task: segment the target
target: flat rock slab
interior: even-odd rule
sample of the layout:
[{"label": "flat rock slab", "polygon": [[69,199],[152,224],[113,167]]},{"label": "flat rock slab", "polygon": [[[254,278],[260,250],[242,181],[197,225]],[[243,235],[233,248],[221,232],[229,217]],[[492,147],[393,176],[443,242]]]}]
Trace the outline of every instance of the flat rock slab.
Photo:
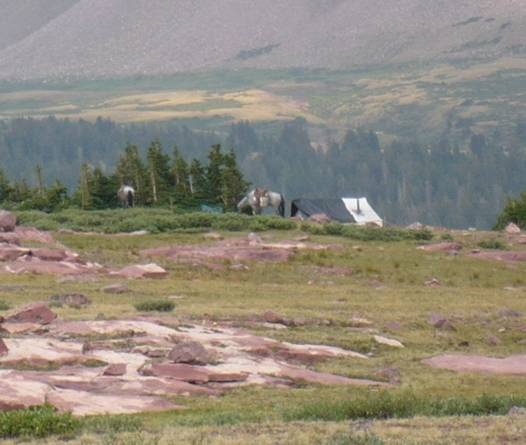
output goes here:
[{"label": "flat rock slab", "polygon": [[507,263],[526,262],[526,251],[502,251],[496,250],[494,251],[483,251],[469,254],[469,256],[485,260],[497,261]]},{"label": "flat rock slab", "polygon": [[35,303],[18,310],[11,314],[6,317],[6,321],[12,323],[32,323],[44,325],[50,324],[57,316],[53,311],[52,312],[46,304]]},{"label": "flat rock slab", "polygon": [[[336,347],[321,345],[298,345],[253,335],[244,331],[228,327],[180,324],[175,318],[140,317],[132,320],[78,321],[65,322],[56,319],[46,325],[24,322],[9,325],[36,326],[38,330],[28,329],[22,336],[3,339],[5,350],[0,359],[0,365],[6,371],[0,371],[0,410],[16,409],[41,404],[46,401],[62,411],[71,411],[74,415],[120,414],[179,409],[165,396],[213,396],[236,387],[255,384],[288,386],[301,382],[330,385],[384,385],[380,382],[356,379],[306,369],[302,364],[337,357],[368,358],[363,355]],[[166,356],[177,345],[193,345],[189,355],[193,364],[174,363]],[[215,360],[193,360],[204,351]],[[178,359],[189,354],[184,349],[175,351]],[[158,351],[154,356],[149,352]]]},{"label": "flat rock slab", "polygon": [[504,375],[526,375],[526,355],[518,355],[505,358],[496,358],[481,356],[457,355],[447,355],[447,354],[423,360],[424,363],[435,368],[446,369],[458,372],[474,372],[495,374]]},{"label": "flat rock slab", "polygon": [[161,267],[155,264],[151,263],[152,264],[140,265],[134,265],[128,266],[118,271],[110,272],[110,275],[119,277],[132,279],[149,278],[159,279],[167,277],[168,275],[167,271]]}]

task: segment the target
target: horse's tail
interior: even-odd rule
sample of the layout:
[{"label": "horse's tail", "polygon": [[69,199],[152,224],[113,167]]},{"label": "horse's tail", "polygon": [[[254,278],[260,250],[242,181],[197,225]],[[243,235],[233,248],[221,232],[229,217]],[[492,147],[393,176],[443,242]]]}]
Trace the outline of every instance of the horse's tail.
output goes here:
[{"label": "horse's tail", "polygon": [[278,210],[279,214],[281,217],[285,217],[285,199],[283,195],[284,194],[280,194],[280,198],[281,198]]}]

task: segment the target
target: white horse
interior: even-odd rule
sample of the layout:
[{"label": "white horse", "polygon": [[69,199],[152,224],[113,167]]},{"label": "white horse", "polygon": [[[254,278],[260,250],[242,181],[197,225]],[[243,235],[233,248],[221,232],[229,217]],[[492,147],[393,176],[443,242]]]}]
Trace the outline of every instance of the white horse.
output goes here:
[{"label": "white horse", "polygon": [[134,188],[128,185],[122,185],[119,190],[117,194],[119,199],[123,206],[123,207],[127,208],[134,207],[135,196],[135,192]]},{"label": "white horse", "polygon": [[282,194],[274,192],[261,188],[257,188],[247,194],[237,205],[238,210],[241,210],[246,207],[252,207],[252,213],[256,215],[260,215],[263,209],[270,207],[274,209],[279,216],[284,217],[285,215],[285,199]]}]

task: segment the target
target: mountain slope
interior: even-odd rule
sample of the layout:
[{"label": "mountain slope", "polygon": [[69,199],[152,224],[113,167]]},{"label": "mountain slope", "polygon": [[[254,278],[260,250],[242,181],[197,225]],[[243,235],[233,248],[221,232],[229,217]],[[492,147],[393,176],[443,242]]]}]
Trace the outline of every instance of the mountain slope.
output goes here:
[{"label": "mountain slope", "polygon": [[271,68],[306,67],[342,68],[423,60],[443,60],[473,58],[492,58],[507,54],[526,54],[522,37],[526,34],[526,8],[521,0],[321,0],[162,0],[16,0],[0,0],[12,13],[9,19],[0,19],[0,54],[0,78],[17,79],[114,76],[162,74],[198,69],[249,67]]}]

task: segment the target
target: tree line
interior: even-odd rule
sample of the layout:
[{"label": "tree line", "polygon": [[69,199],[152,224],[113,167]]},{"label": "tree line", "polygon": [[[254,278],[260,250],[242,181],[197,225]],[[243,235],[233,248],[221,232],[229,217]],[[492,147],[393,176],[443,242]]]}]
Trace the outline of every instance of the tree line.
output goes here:
[{"label": "tree line", "polygon": [[[381,216],[391,223],[404,224],[415,222],[453,227],[491,228],[508,198],[517,196],[526,189],[526,122],[518,121],[513,134],[497,129],[482,135],[475,125],[463,129],[462,139],[458,140],[458,132],[445,128],[441,138],[432,144],[420,142],[417,134],[412,138],[383,140],[376,132],[363,129],[349,129],[344,135],[320,137],[303,119],[273,125],[259,126],[246,122],[239,122],[215,132],[191,130],[175,121],[168,122],[119,125],[107,119],[98,119],[94,122],[51,119],[15,119],[0,123],[0,161],[11,180],[21,183],[19,197],[26,187],[23,180],[42,191],[45,187],[54,201],[61,195],[62,183],[54,183],[56,177],[72,191],[80,182],[91,187],[92,198],[85,194],[87,208],[97,208],[110,202],[109,191],[104,200],[98,190],[112,190],[111,199],[116,199],[113,191],[124,178],[122,172],[131,167],[140,173],[133,180],[137,181],[141,205],[163,205],[181,201],[181,190],[189,189],[186,180],[175,183],[166,180],[169,170],[173,181],[176,154],[170,152],[169,168],[158,168],[153,178],[147,167],[160,162],[148,155],[152,140],[158,139],[163,147],[178,146],[180,158],[197,160],[208,175],[209,147],[216,144],[234,148],[239,168],[245,178],[256,186],[264,186],[284,194],[286,198],[319,197],[366,196]],[[218,193],[205,193],[196,185],[191,197],[218,202]],[[121,154],[128,141],[134,141],[136,149],[129,149],[128,167],[123,167]],[[197,185],[199,165],[190,160],[186,168],[194,171]],[[110,187],[98,178],[103,176],[112,183]],[[42,167],[39,175],[35,174],[35,164]],[[166,183],[170,184],[171,195],[166,193]],[[121,172],[120,176],[114,177],[112,172]],[[174,196],[176,184],[179,195]],[[135,162],[140,157],[142,165]]]},{"label": "tree line", "polygon": [[218,206],[227,211],[235,210],[237,204],[247,191],[249,184],[244,178],[238,166],[234,150],[223,152],[220,144],[212,145],[207,156],[207,163],[194,158],[188,163],[175,145],[171,156],[165,152],[160,141],[157,139],[149,144],[144,160],[137,145],[127,144],[117,163],[115,170],[109,174],[105,174],[101,167],[85,163],[80,168],[78,185],[71,195],[68,188],[57,179],[49,186],[45,185],[40,164],[35,167],[35,186],[30,186],[26,180],[9,180],[4,170],[0,169],[0,206],[19,209],[36,209],[50,212],[70,207],[78,207],[85,210],[96,210],[114,208],[121,205],[117,197],[117,192],[122,185],[129,185],[135,189],[135,204],[139,206],[155,206],[164,207],[176,205],[183,208],[192,208],[204,205]]}]

